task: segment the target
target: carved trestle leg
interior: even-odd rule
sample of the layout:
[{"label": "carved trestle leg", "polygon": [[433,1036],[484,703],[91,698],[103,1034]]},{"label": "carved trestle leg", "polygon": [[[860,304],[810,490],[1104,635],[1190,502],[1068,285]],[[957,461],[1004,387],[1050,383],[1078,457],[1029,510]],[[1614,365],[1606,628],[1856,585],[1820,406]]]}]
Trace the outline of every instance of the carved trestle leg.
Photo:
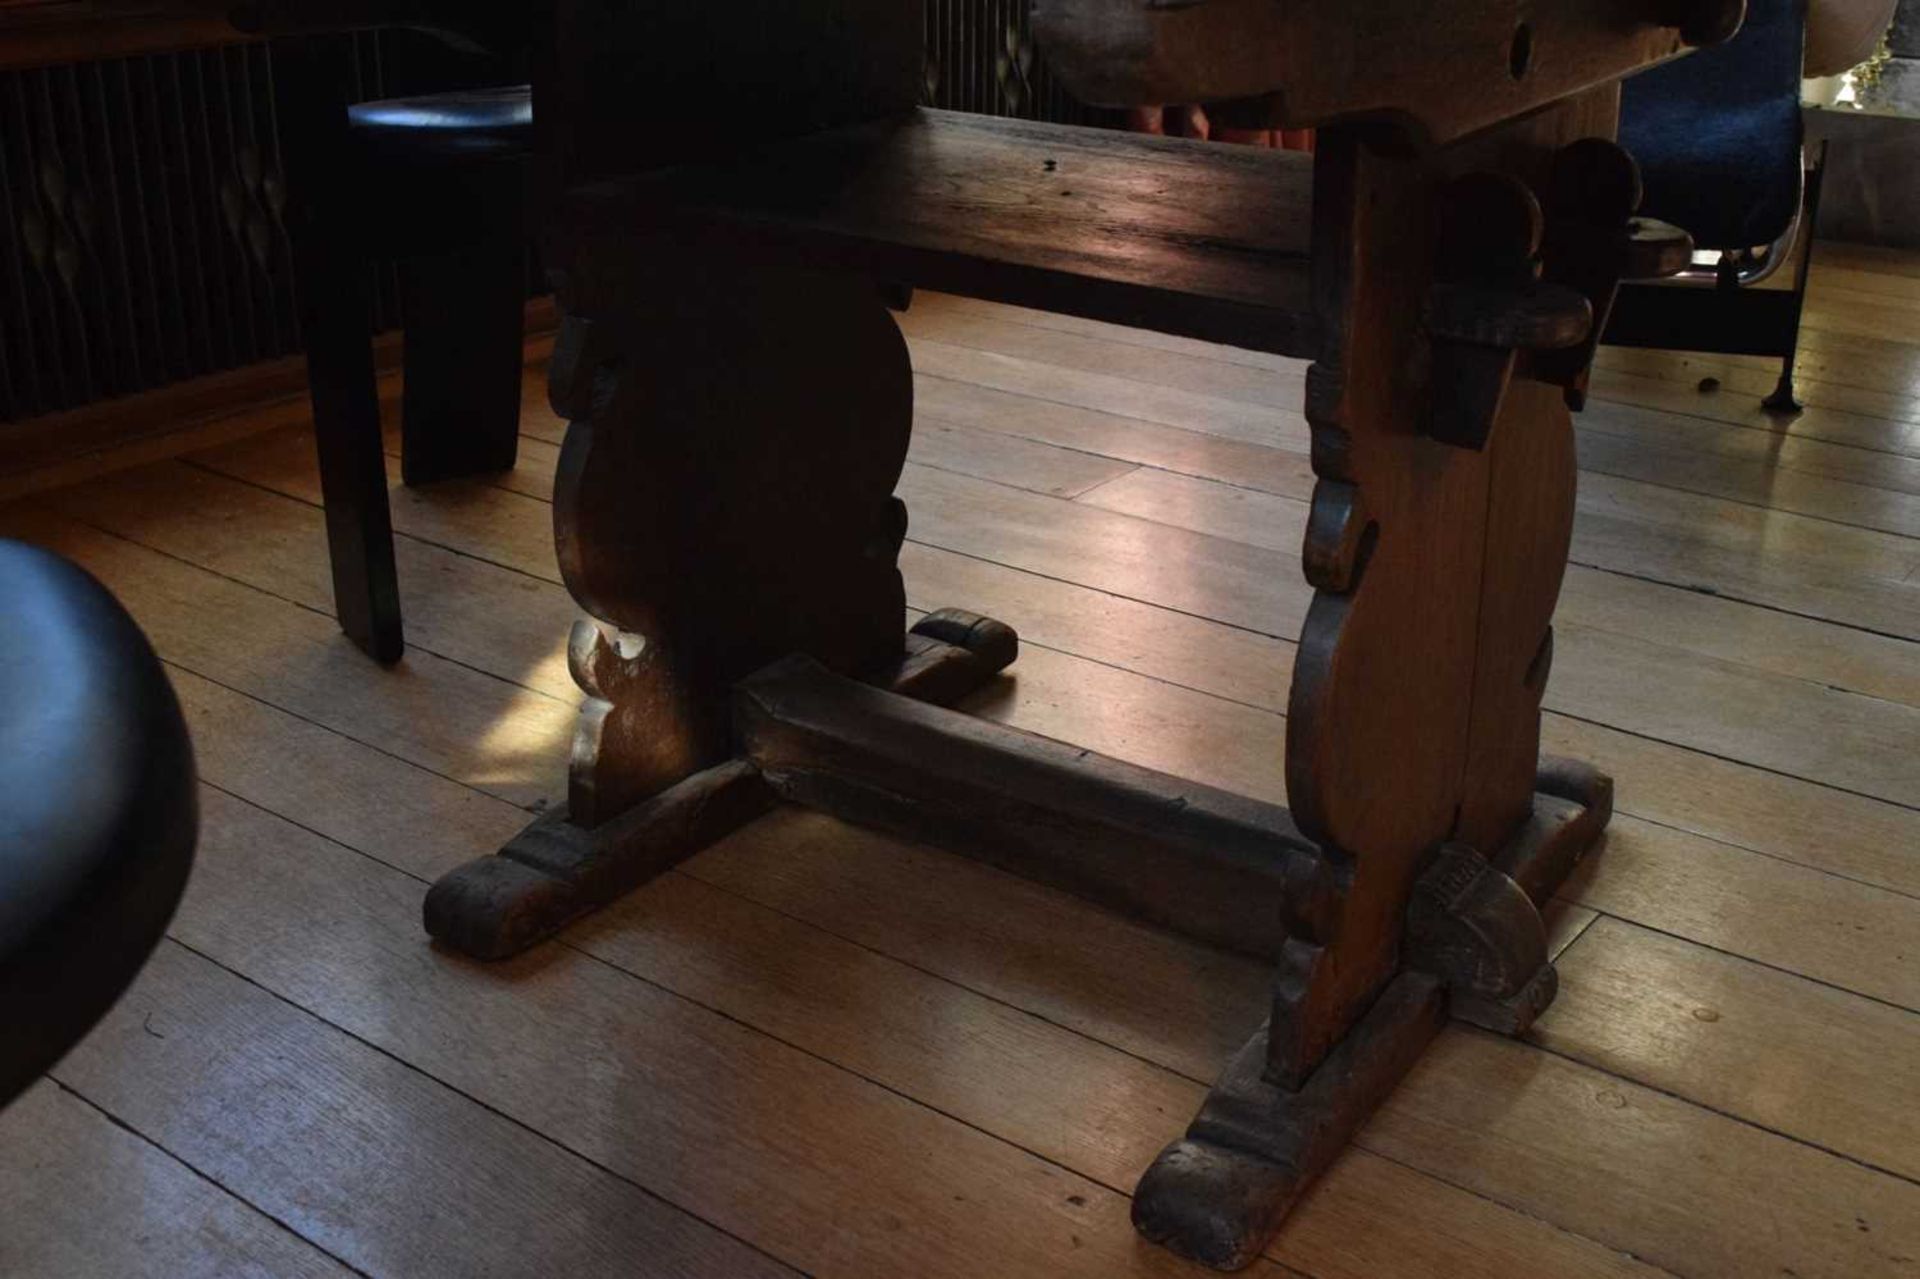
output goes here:
[{"label": "carved trestle leg", "polygon": [[466,953],[491,959],[517,952],[764,811],[773,799],[750,764],[734,763],[729,700],[734,682],[791,653],[934,702],[958,699],[1013,659],[1017,640],[1006,626],[967,614],[938,612],[904,636],[905,596],[896,560],[907,518],[893,491],[904,464],[911,422],[912,384],[906,346],[875,287],[858,280],[768,265],[736,268],[675,245],[622,237],[574,246],[559,289],[566,315],[549,374],[552,405],[570,422],[557,471],[554,507],[557,551],[566,584],[588,616],[572,628],[569,668],[586,695],[572,752],[567,812],[538,820],[497,854],[455,869],[430,891],[424,912],[429,933]]},{"label": "carved trestle leg", "polygon": [[1540,702],[1551,661],[1551,617],[1568,553],[1576,476],[1568,401],[1584,357],[1595,292],[1610,300],[1612,263],[1538,262],[1544,223],[1537,199],[1563,143],[1613,132],[1615,94],[1598,91],[1444,153],[1375,148],[1359,129],[1325,129],[1317,140],[1314,256],[1324,352],[1307,376],[1316,488],[1303,559],[1316,594],[1301,635],[1289,708],[1287,780],[1294,823],[1324,851],[1336,892],[1317,929],[1297,927],[1283,949],[1270,1019],[1228,1067],[1185,1136],[1161,1154],[1137,1187],[1133,1219],[1145,1236],[1222,1269],[1250,1263],[1296,1199],[1404,1074],[1449,1014],[1508,1034],[1525,1030],[1556,990],[1539,907],[1600,832],[1611,812],[1611,783],[1581,765],[1539,759]]}]

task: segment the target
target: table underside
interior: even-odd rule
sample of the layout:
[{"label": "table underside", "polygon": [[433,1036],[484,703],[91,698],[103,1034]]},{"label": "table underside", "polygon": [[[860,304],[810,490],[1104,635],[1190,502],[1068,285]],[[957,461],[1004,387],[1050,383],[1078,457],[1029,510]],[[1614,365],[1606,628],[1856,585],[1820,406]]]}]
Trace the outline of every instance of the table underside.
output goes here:
[{"label": "table underside", "polygon": [[923,109],[895,118],[771,142],[725,159],[582,188],[567,199],[567,235],[581,239],[665,234],[688,246],[815,265],[901,283],[1303,358],[1319,354],[1308,269],[1313,165],[1310,155]]}]

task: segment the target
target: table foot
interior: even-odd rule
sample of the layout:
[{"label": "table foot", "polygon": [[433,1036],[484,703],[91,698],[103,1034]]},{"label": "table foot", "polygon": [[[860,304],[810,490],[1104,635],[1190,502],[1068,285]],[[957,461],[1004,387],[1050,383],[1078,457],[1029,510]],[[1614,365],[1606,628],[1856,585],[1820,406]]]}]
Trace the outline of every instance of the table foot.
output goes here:
[{"label": "table foot", "polygon": [[1226,1271],[1245,1267],[1257,1257],[1299,1198],[1409,1069],[1448,1015],[1500,1033],[1521,1034],[1558,991],[1538,907],[1598,837],[1611,812],[1612,782],[1586,764],[1547,758],[1537,774],[1534,813],[1493,860],[1459,844],[1445,845],[1427,862],[1407,908],[1403,969],[1295,1090],[1273,1079],[1268,1023],[1233,1057],[1185,1135],[1164,1150],[1142,1178],[1134,1197],[1133,1222],[1144,1236],[1190,1258]]},{"label": "table foot", "polygon": [[696,774],[597,827],[583,828],[554,813],[535,820],[497,853],[470,861],[441,877],[428,892],[423,909],[426,931],[439,942],[476,959],[495,960],[510,957],[559,931],[567,923],[623,894],[772,808],[775,798],[752,765],[735,759]]},{"label": "table foot", "polygon": [[1294,1203],[1396,1085],[1444,1023],[1446,1005],[1442,983],[1431,975],[1406,971],[1395,978],[1351,1030],[1330,1051],[1298,1090],[1287,1090],[1264,1077],[1268,1054],[1266,1026],[1235,1054],[1183,1138],[1163,1149],[1137,1185],[1131,1215],[1141,1235],[1183,1256],[1223,1270],[1241,1269],[1257,1258]]},{"label": "table foot", "polygon": [[[735,758],[696,773],[597,826],[583,827],[559,812],[537,818],[495,854],[473,860],[444,875],[431,887],[423,907],[425,930],[439,942],[475,959],[505,959],[558,932],[569,922],[621,896],[771,809],[778,798],[752,761]],[[988,681],[1015,659],[1019,645],[1014,630],[997,620],[956,608],[929,613],[908,632],[901,657],[870,673],[869,682],[897,696],[941,704],[959,700]]]}]

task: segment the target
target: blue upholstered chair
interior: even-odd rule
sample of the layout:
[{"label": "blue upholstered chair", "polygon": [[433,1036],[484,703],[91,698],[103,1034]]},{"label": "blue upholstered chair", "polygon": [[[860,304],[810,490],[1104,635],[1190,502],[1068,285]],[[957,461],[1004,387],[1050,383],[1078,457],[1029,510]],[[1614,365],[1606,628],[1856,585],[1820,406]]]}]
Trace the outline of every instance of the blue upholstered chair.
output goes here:
[{"label": "blue upholstered chair", "polygon": [[1811,228],[1816,212],[1820,170],[1805,167],[1800,98],[1807,0],[1748,0],[1746,22],[1730,41],[1642,74],[1624,84],[1619,139],[1640,165],[1644,186],[1641,213],[1687,229],[1699,250],[1720,252],[1718,267],[1702,267],[1667,282],[1623,285],[1603,340],[1616,345],[1782,357],[1780,380],[1766,407],[1793,411],[1793,366],[1810,253],[1802,253],[1792,290],[1750,288],[1786,261],[1802,218]]}]

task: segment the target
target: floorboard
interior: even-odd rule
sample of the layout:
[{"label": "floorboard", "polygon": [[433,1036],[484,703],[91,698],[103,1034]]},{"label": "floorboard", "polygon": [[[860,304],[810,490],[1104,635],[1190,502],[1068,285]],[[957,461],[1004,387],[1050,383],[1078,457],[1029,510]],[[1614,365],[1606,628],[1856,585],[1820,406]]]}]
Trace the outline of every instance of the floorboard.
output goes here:
[{"label": "floorboard", "polygon": [[0,1118],[6,1158],[0,1161],[0,1203],[5,1205],[6,1230],[0,1236],[0,1269],[12,1276],[109,1275],[161,1279],[184,1275],[233,1276],[273,1275],[296,1279],[343,1279],[355,1272],[187,1166],[175,1155],[137,1134],[93,1102],[47,1078],[16,1100]]},{"label": "floorboard", "polygon": [[1612,918],[1601,918],[1557,959],[1563,995],[1535,1027],[1533,1039],[1558,1053],[1599,1065],[1828,1150],[1844,1151],[1860,1162],[1920,1181],[1920,1111],[1902,1101],[1920,1095],[1920,1021],[1908,1013]]},{"label": "floorboard", "polygon": [[169,941],[99,1029],[53,1073],[60,1082],[357,1270],[375,1274],[454,1277],[488,1273],[594,1275],[652,1274],[770,1279],[795,1272],[180,945]]},{"label": "floorboard", "polygon": [[[391,672],[369,665],[334,628],[310,436],[282,406],[270,430],[0,507],[0,529],[70,554],[123,598],[167,662],[197,743],[207,831],[188,899],[148,972],[83,1047],[0,1120],[12,1160],[0,1172],[0,1248],[4,1274],[1176,1275],[1193,1271],[1132,1239],[1125,1193],[1262,1013],[1267,973],[986,868],[796,811],[779,810],[522,960],[481,968],[426,945],[417,920],[424,885],[560,801],[577,693],[564,667],[571,604],[557,578],[547,501],[563,427],[528,378],[520,465],[508,475],[393,493],[410,654]],[[1822,245],[1801,368],[1807,413],[1785,422],[1752,406],[1772,382],[1766,362],[1606,350],[1581,430],[1582,495],[1544,728],[1547,748],[1593,759],[1617,777],[1621,815],[1548,914],[1563,992],[1526,1042],[1451,1029],[1307,1201],[1256,1273],[1344,1279],[1462,1276],[1902,1276],[1920,1271],[1920,1075],[1920,334],[1916,260]],[[904,563],[911,607],[976,606],[1019,627],[1022,660],[969,706],[1005,722],[1266,799],[1283,799],[1284,707],[1305,592],[1296,551],[1310,491],[1299,362],[1064,317],[923,294],[901,320],[915,359],[917,410]]]}]

